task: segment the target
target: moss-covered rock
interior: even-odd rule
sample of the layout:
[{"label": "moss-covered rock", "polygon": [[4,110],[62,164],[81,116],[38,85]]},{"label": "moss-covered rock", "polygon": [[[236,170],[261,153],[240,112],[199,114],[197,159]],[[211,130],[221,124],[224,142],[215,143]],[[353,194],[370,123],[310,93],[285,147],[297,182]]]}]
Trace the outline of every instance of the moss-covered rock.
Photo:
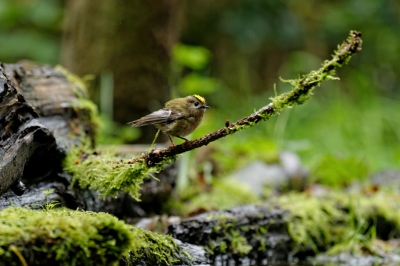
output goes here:
[{"label": "moss-covered rock", "polygon": [[191,265],[199,263],[201,264],[207,261],[207,254],[199,247],[190,247],[193,245],[184,244],[179,241],[175,242],[172,236],[162,235],[137,228],[133,228],[135,238],[131,252],[123,259],[127,265],[153,266],[176,265]]},{"label": "moss-covered rock", "polygon": [[[11,207],[0,212],[0,265],[108,265],[118,265],[123,262],[128,265],[190,265],[195,262],[201,260],[202,252],[193,247],[181,243],[177,244],[171,237],[150,232],[128,225],[109,214],[69,210],[64,208],[60,209],[35,210]],[[197,258],[192,259],[191,252],[197,253]]]},{"label": "moss-covered rock", "polygon": [[118,265],[122,260],[128,265],[186,265],[192,264],[192,257],[182,244],[178,245],[171,237],[150,232],[128,225],[109,214],[68,210],[67,209],[33,210],[13,207],[0,211],[0,265],[24,265]]},{"label": "moss-covered rock", "polygon": [[132,246],[134,238],[130,227],[109,214],[75,211],[63,209],[44,210],[40,211],[21,208],[8,208],[0,212],[0,260],[3,265],[112,265],[117,263],[123,256],[127,255]]},{"label": "moss-covered rock", "polygon": [[205,213],[183,221],[179,224],[174,224],[169,227],[169,232],[173,237],[189,243],[204,246],[211,256],[213,260],[217,261],[221,259],[226,260],[232,259],[237,261],[244,257],[255,259],[255,260],[268,258],[269,262],[285,260],[288,255],[291,251],[293,240],[288,236],[287,227],[287,222],[288,212],[267,204],[262,206],[249,205],[245,206],[235,207],[225,211],[220,211]]},{"label": "moss-covered rock", "polygon": [[294,258],[302,260],[307,257],[325,252],[329,255],[345,253],[386,256],[390,257],[395,248],[379,250],[375,244],[377,239],[384,240],[400,237],[400,199],[395,194],[382,191],[369,193],[355,193],[351,194],[338,191],[333,191],[321,197],[316,197],[306,193],[294,193],[274,198],[258,206],[251,205],[232,208],[228,210],[206,213],[185,220],[178,225],[171,225],[169,231],[174,237],[186,242],[203,246],[217,260],[222,258],[237,260],[248,258],[256,260],[281,261],[290,261]]}]

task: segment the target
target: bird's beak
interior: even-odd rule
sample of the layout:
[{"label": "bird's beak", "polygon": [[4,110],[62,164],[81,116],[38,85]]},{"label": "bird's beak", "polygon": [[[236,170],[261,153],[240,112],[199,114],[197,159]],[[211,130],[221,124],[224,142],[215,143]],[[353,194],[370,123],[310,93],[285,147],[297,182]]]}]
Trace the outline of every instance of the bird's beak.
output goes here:
[{"label": "bird's beak", "polygon": [[206,109],[211,108],[209,106],[205,105],[200,108]]}]

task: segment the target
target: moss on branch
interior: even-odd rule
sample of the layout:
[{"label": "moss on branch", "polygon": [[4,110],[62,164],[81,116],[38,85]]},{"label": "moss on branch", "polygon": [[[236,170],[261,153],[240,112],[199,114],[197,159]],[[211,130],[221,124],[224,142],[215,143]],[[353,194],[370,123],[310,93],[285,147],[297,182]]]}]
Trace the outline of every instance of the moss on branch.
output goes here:
[{"label": "moss on branch", "polygon": [[117,157],[111,152],[98,153],[93,151],[89,148],[85,148],[73,147],[64,161],[64,169],[73,175],[73,183],[77,183],[82,188],[86,188],[93,189],[99,192],[101,197],[112,196],[116,196],[121,192],[129,193],[135,200],[140,201],[140,195],[139,190],[144,178],[148,177],[153,173],[157,173],[164,169],[166,165],[170,164],[176,160],[176,156],[167,157],[162,161],[150,167],[147,166],[145,160],[138,161],[134,164],[130,164],[129,160]]},{"label": "moss on branch", "polygon": [[283,81],[291,84],[293,88],[290,92],[284,93],[272,98],[271,103],[252,114],[237,121],[231,124],[226,122],[225,127],[204,136],[198,139],[164,149],[158,150],[154,150],[148,153],[133,159],[132,162],[134,163],[143,159],[146,161],[147,165],[152,165],[160,162],[163,158],[183,153],[209,144],[209,143],[232,134],[238,131],[252,127],[260,122],[278,114],[285,108],[289,108],[293,106],[303,104],[309,100],[313,90],[320,85],[322,81],[337,79],[333,77],[336,69],[348,63],[352,56],[361,50],[361,33],[356,31],[351,31],[349,36],[345,42],[338,47],[330,61],[325,61],[320,69],[316,71],[312,71],[308,74],[298,79]]},{"label": "moss on branch", "polygon": [[166,164],[173,162],[179,154],[207,145],[211,142],[232,134],[238,131],[252,127],[260,122],[278,114],[284,109],[297,105],[303,104],[309,100],[314,89],[320,85],[322,81],[336,79],[333,76],[336,69],[348,63],[352,56],[361,50],[361,33],[352,30],[347,40],[342,44],[338,48],[334,53],[333,58],[324,62],[322,67],[316,71],[312,71],[298,79],[283,81],[289,83],[293,86],[292,90],[272,98],[272,102],[250,115],[234,123],[225,122],[225,127],[195,140],[186,142],[180,145],[172,146],[168,148],[156,150],[154,149],[131,160],[121,160],[108,155],[105,156],[94,153],[86,152],[71,152],[66,161],[65,166],[66,170],[74,174],[74,178],[81,187],[87,187],[98,190],[102,196],[116,196],[120,190],[130,193],[134,198],[139,199],[139,189],[143,179],[152,173],[156,173],[162,170]]}]

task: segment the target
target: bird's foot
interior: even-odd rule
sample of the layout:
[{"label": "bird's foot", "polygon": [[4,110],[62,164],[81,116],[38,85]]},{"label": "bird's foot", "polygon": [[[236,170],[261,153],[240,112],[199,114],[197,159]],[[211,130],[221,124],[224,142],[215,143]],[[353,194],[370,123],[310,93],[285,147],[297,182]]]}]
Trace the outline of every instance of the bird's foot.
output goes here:
[{"label": "bird's foot", "polygon": [[169,138],[171,142],[171,146],[169,147],[175,147],[175,145],[171,137],[168,135]]}]

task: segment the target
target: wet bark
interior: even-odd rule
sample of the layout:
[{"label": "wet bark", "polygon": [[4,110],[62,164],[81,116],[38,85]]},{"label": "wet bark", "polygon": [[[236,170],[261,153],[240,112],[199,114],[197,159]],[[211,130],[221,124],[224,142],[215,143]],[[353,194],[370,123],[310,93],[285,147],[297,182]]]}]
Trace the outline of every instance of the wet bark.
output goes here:
[{"label": "wet bark", "polygon": [[[29,182],[30,179],[52,170],[48,163],[52,162],[51,157],[57,157],[58,152],[55,148],[55,139],[50,130],[41,124],[38,120],[39,116],[34,106],[27,102],[24,96],[17,91],[10,78],[8,78],[6,72],[11,72],[14,80],[14,84],[19,84],[23,79],[16,68],[12,70],[0,64],[0,81],[1,85],[0,102],[0,194],[11,188],[16,194],[20,195],[24,193],[25,187],[21,181],[23,177]],[[34,165],[31,163],[37,155],[42,155],[43,161],[36,161]]]},{"label": "wet bark", "polygon": [[[92,120],[94,115],[81,101],[86,99],[85,91],[81,84],[72,82],[62,70],[44,66],[40,66],[30,62],[21,62],[16,64],[0,64],[0,210],[10,206],[21,206],[33,208],[41,208],[44,204],[57,201],[60,205],[74,209],[79,208],[86,210],[107,212],[120,217],[139,217],[144,216],[149,212],[160,212],[161,204],[169,198],[175,185],[176,166],[172,165],[157,176],[160,181],[151,178],[145,179],[141,189],[142,202],[137,202],[127,194],[122,193],[115,198],[100,199],[96,191],[84,190],[77,187],[71,187],[72,177],[62,169],[62,161],[72,145],[82,145],[83,139],[94,143],[96,127]],[[143,151],[148,147],[138,147],[135,152]],[[54,190],[49,194],[42,193],[48,190]]]},{"label": "wet bark", "polygon": [[[10,187],[15,193],[7,193],[0,198],[0,206],[5,207],[11,204],[29,205],[34,204],[44,196],[41,192],[55,182],[53,186],[58,189],[60,185],[66,190],[66,183],[59,180],[58,175],[61,170],[61,163],[71,145],[81,143],[80,139],[85,136],[94,137],[94,129],[89,120],[85,120],[82,115],[85,110],[75,107],[74,104],[78,99],[76,90],[80,89],[70,82],[61,71],[46,66],[42,67],[30,62],[23,62],[15,64],[5,64],[0,66],[2,89],[0,96],[0,194],[4,194]],[[28,193],[24,197],[15,199],[15,194],[19,196],[23,194],[26,189]]]},{"label": "wet bark", "polygon": [[[290,254],[292,251],[293,241],[289,235],[287,229],[287,219],[290,214],[286,211],[274,206],[265,205],[261,206],[248,205],[233,208],[228,210],[205,213],[185,220],[178,224],[173,224],[169,226],[168,234],[171,234],[175,238],[188,243],[201,246],[212,247],[211,253],[211,257],[215,264],[232,261],[237,263],[244,259],[249,259],[254,262],[266,260],[270,263],[277,262],[287,262]],[[251,247],[251,251],[245,256],[239,252],[241,248],[238,242],[245,242]]]}]

